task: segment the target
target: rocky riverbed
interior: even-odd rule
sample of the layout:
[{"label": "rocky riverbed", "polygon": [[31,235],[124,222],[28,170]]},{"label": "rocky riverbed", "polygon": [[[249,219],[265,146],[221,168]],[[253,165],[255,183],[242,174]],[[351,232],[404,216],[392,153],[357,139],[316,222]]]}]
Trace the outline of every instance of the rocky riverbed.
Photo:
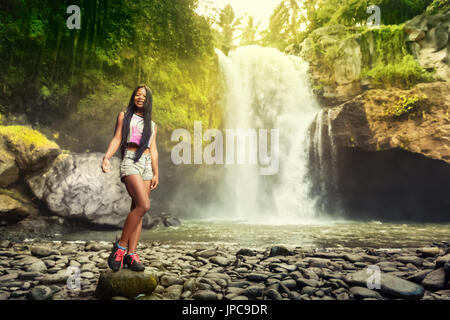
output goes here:
[{"label": "rocky riverbed", "polygon": [[[19,300],[115,299],[224,300],[313,300],[398,299],[450,300],[450,248],[446,242],[436,243],[425,248],[379,249],[355,248],[336,248],[292,247],[276,246],[256,249],[243,248],[233,244],[196,243],[164,244],[156,242],[139,244],[138,251],[146,268],[145,273],[136,273],[126,269],[112,274],[106,263],[112,243],[93,241],[15,242],[0,240],[0,300]],[[379,288],[369,289],[367,283],[368,277],[380,269]],[[120,284],[115,292],[108,291],[107,280]],[[139,288],[128,286],[134,281]],[[129,288],[121,287],[125,282]]]}]

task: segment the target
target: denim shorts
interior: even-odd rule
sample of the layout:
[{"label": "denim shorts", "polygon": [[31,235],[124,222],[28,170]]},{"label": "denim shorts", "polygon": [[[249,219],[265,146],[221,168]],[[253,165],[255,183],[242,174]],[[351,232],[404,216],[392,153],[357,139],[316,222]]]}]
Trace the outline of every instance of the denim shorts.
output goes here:
[{"label": "denim shorts", "polygon": [[120,167],[120,175],[122,183],[125,177],[131,175],[137,174],[142,176],[143,180],[152,180],[153,174],[151,162],[151,158],[150,154],[142,154],[140,158],[137,162],[134,162],[135,153],[134,151],[126,150],[122,161]]}]

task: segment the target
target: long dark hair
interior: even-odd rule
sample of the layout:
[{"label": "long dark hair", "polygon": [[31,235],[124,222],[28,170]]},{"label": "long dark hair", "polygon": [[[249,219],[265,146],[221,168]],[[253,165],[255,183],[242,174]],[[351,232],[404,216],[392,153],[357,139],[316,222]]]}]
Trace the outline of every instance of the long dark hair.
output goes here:
[{"label": "long dark hair", "polygon": [[139,147],[135,155],[134,162],[138,161],[145,150],[148,146],[149,139],[152,133],[151,123],[152,119],[152,109],[153,99],[151,90],[145,85],[138,85],[134,90],[131,96],[124,118],[122,130],[122,139],[120,147],[122,158],[123,159],[126,148],[127,138],[129,133],[130,127],[130,122],[133,115],[137,108],[135,105],[134,98],[137,91],[141,88],[145,88],[146,92],[146,98],[143,106],[144,120],[144,127]]}]

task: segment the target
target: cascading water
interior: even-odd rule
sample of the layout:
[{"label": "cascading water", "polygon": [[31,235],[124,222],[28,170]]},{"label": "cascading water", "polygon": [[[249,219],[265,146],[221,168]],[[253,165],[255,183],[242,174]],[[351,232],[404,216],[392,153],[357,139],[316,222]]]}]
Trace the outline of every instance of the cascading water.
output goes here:
[{"label": "cascading water", "polygon": [[[261,175],[257,165],[226,165],[225,175],[222,183],[219,187],[221,198],[221,208],[214,208],[210,211],[216,212],[221,219],[225,218],[263,223],[306,223],[314,219],[316,211],[314,199],[309,195],[308,164],[308,156],[310,145],[308,129],[320,108],[313,95],[308,80],[308,65],[301,58],[284,54],[275,49],[256,46],[246,46],[230,52],[228,56],[216,50],[226,86],[225,107],[225,129],[245,128],[268,129],[268,148],[270,148],[270,129],[279,129],[279,172],[274,175]],[[320,134],[314,143],[319,143]]]}]

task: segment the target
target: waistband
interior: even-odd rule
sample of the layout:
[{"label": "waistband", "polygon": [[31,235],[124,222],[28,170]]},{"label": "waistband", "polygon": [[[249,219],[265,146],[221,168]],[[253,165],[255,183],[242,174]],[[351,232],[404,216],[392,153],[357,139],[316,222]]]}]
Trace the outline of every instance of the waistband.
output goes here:
[{"label": "waistband", "polygon": [[[130,150],[126,149],[124,155],[126,154],[131,155],[133,155],[137,152]],[[144,153],[140,156],[142,157],[143,156],[150,157],[150,153]]]}]

